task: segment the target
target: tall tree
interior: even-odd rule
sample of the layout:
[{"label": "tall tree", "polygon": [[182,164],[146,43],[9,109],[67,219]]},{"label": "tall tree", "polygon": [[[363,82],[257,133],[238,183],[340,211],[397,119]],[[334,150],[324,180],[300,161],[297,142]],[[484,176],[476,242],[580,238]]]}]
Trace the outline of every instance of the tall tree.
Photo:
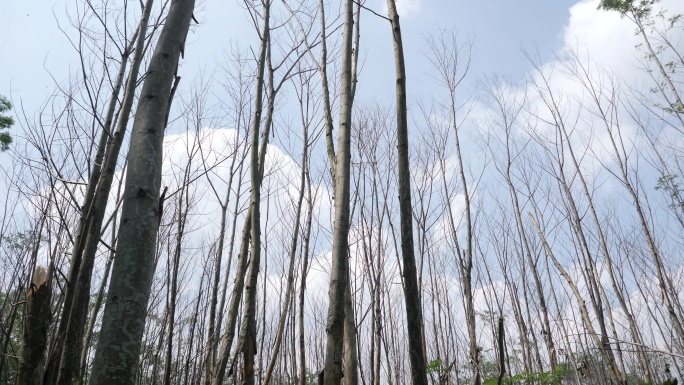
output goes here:
[{"label": "tall tree", "polygon": [[328,312],[326,326],[326,341],[324,370],[320,373],[323,385],[340,385],[343,375],[343,365],[342,361],[345,313],[345,291],[348,284],[348,239],[350,219],[350,158],[352,111],[353,98],[352,89],[352,58],[353,54],[352,49],[354,15],[353,0],[345,0],[342,52],[342,61],[340,83],[340,112],[338,134],[338,145],[334,168],[334,221],[332,255],[332,266],[330,278]]},{"label": "tall tree", "polygon": [[398,181],[400,216],[401,247],[403,266],[403,286],[405,299],[410,363],[412,383],[416,385],[427,385],[426,361],[423,346],[422,313],[420,289],[418,282],[413,242],[413,216],[409,159],[407,98],[406,75],[401,29],[395,0],[387,0],[388,14],[391,24],[393,36],[396,78],[396,115],[398,159]]},{"label": "tall tree", "polygon": [[195,0],[176,0],[171,3],[167,17],[148,68],[132,130],[124,195],[115,261],[113,265],[111,282],[92,370],[92,384],[133,384],[138,365],[148,303],[155,266],[156,239],[162,213],[163,201],[160,200],[163,142],[174,80],[176,76],[179,60],[184,48],[194,7]]}]

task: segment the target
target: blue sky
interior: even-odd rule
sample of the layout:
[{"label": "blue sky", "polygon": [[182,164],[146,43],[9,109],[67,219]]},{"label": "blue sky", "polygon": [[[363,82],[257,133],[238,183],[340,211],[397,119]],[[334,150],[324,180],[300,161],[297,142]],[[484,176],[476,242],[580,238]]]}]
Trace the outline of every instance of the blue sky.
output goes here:
[{"label": "blue sky", "polygon": [[[563,45],[563,29],[568,24],[569,8],[577,1],[569,0],[535,0],[515,1],[495,0],[473,1],[435,0],[400,0],[400,6],[409,72],[409,84],[413,92],[429,93],[432,85],[427,74],[430,68],[420,51],[424,48],[424,37],[437,25],[456,28],[463,36],[473,36],[475,44],[471,79],[494,73],[518,77],[529,67],[520,53],[520,48],[537,49],[546,56]],[[0,41],[0,49],[4,57],[0,62],[0,94],[11,96],[17,104],[21,98],[28,112],[36,109],[52,91],[54,82],[49,73],[60,83],[67,78],[69,69],[76,69],[77,56],[59,29],[58,24],[66,25],[66,8],[74,9],[74,1],[11,1],[3,6],[0,21],[7,37]],[[253,40],[254,32],[248,23],[245,11],[233,0],[206,0],[200,4],[197,14],[200,24],[192,33],[190,46],[183,67],[184,79],[191,78],[202,69],[211,68],[233,41]],[[360,77],[359,94],[362,98],[393,99],[393,62],[389,29],[386,21],[364,10],[362,22],[362,57],[366,63]],[[366,5],[380,13],[385,11],[384,0],[367,0]],[[336,7],[339,1],[329,1],[331,7]]]}]

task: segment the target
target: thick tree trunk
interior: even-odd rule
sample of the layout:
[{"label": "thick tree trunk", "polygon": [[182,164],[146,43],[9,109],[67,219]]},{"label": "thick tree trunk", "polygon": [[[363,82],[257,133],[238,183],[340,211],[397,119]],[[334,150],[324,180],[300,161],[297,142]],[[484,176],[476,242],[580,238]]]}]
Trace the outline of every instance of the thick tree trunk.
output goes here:
[{"label": "thick tree trunk", "polygon": [[395,0],[387,0],[388,14],[392,27],[395,59],[396,77],[396,106],[397,128],[398,168],[398,181],[400,216],[401,250],[402,254],[404,291],[406,309],[409,357],[411,368],[411,376],[413,385],[427,385],[426,361],[422,341],[422,313],[420,289],[418,283],[413,241],[413,219],[410,177],[408,134],[406,75],[401,30]]},{"label": "thick tree trunk", "polygon": [[177,0],[172,2],[147,72],[132,130],[124,195],[115,261],[112,270],[112,277],[92,371],[92,385],[133,385],[137,371],[148,303],[155,266],[156,240],[162,213],[160,194],[163,142],[166,118],[168,113],[172,87],[180,56],[183,51],[194,7],[194,0]]}]

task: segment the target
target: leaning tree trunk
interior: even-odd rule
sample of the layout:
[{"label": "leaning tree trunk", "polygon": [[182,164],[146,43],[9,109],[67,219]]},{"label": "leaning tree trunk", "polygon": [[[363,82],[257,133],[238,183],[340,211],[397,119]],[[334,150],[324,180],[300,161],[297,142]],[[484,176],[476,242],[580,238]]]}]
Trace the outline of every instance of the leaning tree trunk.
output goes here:
[{"label": "leaning tree trunk", "polygon": [[404,292],[406,306],[409,358],[411,366],[412,385],[427,385],[426,361],[422,343],[422,315],[420,289],[418,283],[416,265],[413,244],[413,222],[410,177],[406,83],[406,75],[401,30],[395,0],[387,0],[388,14],[392,27],[395,59],[396,81],[397,146],[398,150],[398,180],[400,215],[401,250],[402,252]]},{"label": "leaning tree trunk", "polygon": [[162,202],[159,195],[161,180],[163,141],[172,88],[180,57],[183,51],[194,7],[195,0],[172,1],[167,18],[148,68],[132,130],[124,195],[116,253],[108,297],[103,316],[100,338],[94,360],[92,372],[92,384],[132,385],[135,380],[155,264],[156,239],[162,214]]},{"label": "leaning tree trunk", "polygon": [[[81,252],[81,265],[78,271],[77,279],[73,285],[73,299],[68,308],[66,302],[63,313],[68,316],[64,337],[57,384],[61,385],[80,384],[82,376],[80,353],[83,347],[83,338],[86,325],[90,299],[90,293],[92,276],[97,250],[100,243],[100,235],[106,209],[109,199],[121,146],[132,107],[140,65],[142,61],[147,28],[153,0],[147,0],[138,29],[134,54],[129,75],[124,92],[124,99],[116,132],[109,140],[102,170],[97,183],[97,187],[87,214],[88,220],[82,235],[85,240]],[[109,128],[105,128],[108,138],[110,132]]]}]

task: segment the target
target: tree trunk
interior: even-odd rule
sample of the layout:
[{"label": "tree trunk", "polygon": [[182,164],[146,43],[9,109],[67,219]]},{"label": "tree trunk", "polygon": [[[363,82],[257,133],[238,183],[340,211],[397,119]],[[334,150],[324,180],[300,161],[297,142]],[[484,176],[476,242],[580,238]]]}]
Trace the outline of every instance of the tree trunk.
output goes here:
[{"label": "tree trunk", "polygon": [[413,243],[413,219],[410,177],[408,134],[406,75],[401,30],[395,0],[387,0],[388,14],[392,27],[395,59],[396,77],[396,106],[397,128],[398,166],[398,181],[400,216],[401,249],[402,255],[405,304],[407,323],[408,344],[412,383],[416,385],[427,385],[426,361],[422,341],[422,314],[420,288],[418,283]]},{"label": "tree trunk", "polygon": [[16,385],[43,385],[44,355],[47,344],[47,333],[49,328],[51,315],[50,304],[52,293],[52,268],[47,270],[38,265],[34,272],[31,285],[28,291],[25,310],[25,321],[22,336],[21,354],[19,360],[19,366],[16,381]]},{"label": "tree trunk", "polygon": [[92,385],[132,385],[135,381],[155,263],[156,240],[162,213],[163,203],[160,199],[161,172],[164,131],[169,108],[172,86],[176,73],[180,56],[183,51],[194,7],[194,0],[181,1],[177,0],[172,2],[147,72],[133,125],[118,240],[109,293],[104,312],[100,337],[92,369]]},{"label": "tree trunk", "polygon": [[338,135],[338,152],[335,157],[334,174],[334,218],[332,262],[329,291],[329,299],[326,332],[325,365],[321,374],[323,385],[340,385],[343,374],[342,360],[343,350],[345,299],[345,292],[348,281],[348,238],[350,218],[350,156],[352,104],[352,69],[353,0],[345,0],[340,89],[340,115]]}]

